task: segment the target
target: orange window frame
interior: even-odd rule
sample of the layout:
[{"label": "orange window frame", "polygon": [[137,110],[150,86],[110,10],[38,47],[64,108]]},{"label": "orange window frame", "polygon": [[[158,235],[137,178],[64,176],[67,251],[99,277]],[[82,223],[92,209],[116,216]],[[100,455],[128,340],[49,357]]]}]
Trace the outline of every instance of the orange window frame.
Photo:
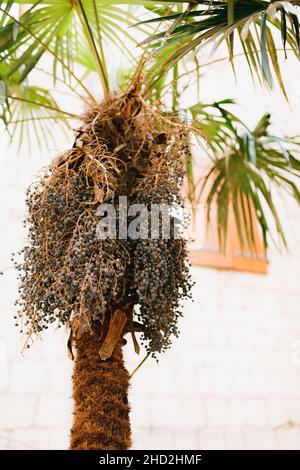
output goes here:
[{"label": "orange window frame", "polygon": [[[242,250],[232,207],[229,207],[228,226],[225,249],[220,249],[218,235],[216,217],[216,211],[212,211],[209,225],[207,225],[205,207],[198,208],[199,213],[195,215],[200,219],[202,226],[199,231],[195,229],[193,241],[189,245],[189,256],[192,266],[207,267],[223,270],[230,270],[250,272],[264,274],[268,273],[268,262],[265,249],[263,245],[258,221],[256,217],[254,209],[251,210],[252,226],[254,237],[254,242],[250,249],[246,242]],[[245,233],[245,228],[241,230]]]}]

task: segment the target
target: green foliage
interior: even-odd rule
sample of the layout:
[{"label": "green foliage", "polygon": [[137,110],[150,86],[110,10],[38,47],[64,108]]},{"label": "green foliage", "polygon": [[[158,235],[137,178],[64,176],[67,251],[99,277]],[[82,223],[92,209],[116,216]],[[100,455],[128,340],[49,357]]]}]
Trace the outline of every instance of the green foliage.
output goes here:
[{"label": "green foliage", "polygon": [[208,210],[208,221],[214,203],[217,207],[217,217],[220,242],[221,246],[225,246],[230,204],[232,206],[241,246],[255,249],[253,224],[252,215],[254,210],[262,230],[264,245],[268,247],[268,236],[272,235],[274,225],[279,239],[285,246],[286,240],[274,199],[274,189],[282,189],[291,195],[300,204],[300,193],[297,185],[300,175],[300,162],[299,158],[300,142],[298,138],[279,138],[270,133],[270,114],[264,114],[254,129],[250,130],[238,117],[228,110],[228,106],[233,104],[233,100],[225,100],[212,105],[198,104],[190,108],[193,118],[201,120],[201,128],[205,133],[209,146],[209,154],[212,160],[212,164],[210,170],[200,183],[200,196],[204,194]]},{"label": "green foliage", "polygon": [[[53,136],[54,124],[58,123],[62,129],[67,128],[69,120],[80,113],[79,109],[74,113],[62,108],[56,93],[59,85],[84,104],[96,101],[85,78],[91,74],[97,77],[96,82],[105,93],[110,89],[108,60],[113,61],[112,48],[118,48],[127,58],[126,70],[133,71],[142,53],[147,53],[150,60],[146,61],[144,78],[145,84],[144,97],[154,100],[163,99],[167,86],[171,85],[173,112],[180,108],[180,89],[181,71],[195,78],[198,83],[203,64],[199,65],[199,49],[212,43],[214,53],[222,42],[227,44],[229,58],[233,68],[236,55],[244,55],[253,78],[272,87],[275,77],[287,99],[282,75],[279,48],[286,54],[290,52],[299,58],[300,41],[299,22],[295,7],[300,6],[300,0],[277,2],[261,0],[196,0],[192,2],[101,0],[0,0],[0,119],[11,137],[21,144],[32,126],[39,144],[48,143]],[[265,115],[255,130],[250,131],[238,118],[227,109],[230,99],[211,106],[201,103],[190,108],[193,117],[201,120],[201,125],[210,145],[213,166],[202,186],[210,188],[207,201],[209,209],[213,201],[217,200],[220,237],[223,244],[226,234],[229,204],[233,204],[241,242],[245,243],[243,226],[249,218],[248,209],[253,206],[263,231],[265,244],[271,230],[268,214],[272,216],[279,236],[285,244],[285,239],[275,206],[271,187],[277,186],[289,191],[299,202],[299,193],[295,182],[299,175],[299,162],[295,156],[296,140],[276,138],[269,133],[269,117]],[[49,79],[44,86],[34,82],[35,70],[42,71]],[[192,181],[193,169],[192,158],[187,161],[187,177]],[[246,236],[248,245],[253,242],[252,224],[248,225]],[[185,62],[194,60],[194,70],[185,69]],[[125,83],[124,73],[118,72],[121,84]],[[139,41],[140,49],[135,48]],[[20,6],[27,7],[19,11]]]},{"label": "green foliage", "polygon": [[[59,71],[63,74],[65,81],[73,79],[81,86],[83,85],[75,74],[76,63],[83,63],[88,68],[97,70],[103,87],[107,91],[109,86],[107,69],[104,54],[104,42],[112,43],[121,49],[124,54],[129,51],[124,39],[136,42],[133,35],[128,32],[128,27],[136,23],[136,18],[128,9],[122,8],[113,1],[79,0],[72,2],[68,0],[20,1],[0,3],[0,56],[6,58],[15,58],[8,71],[8,76],[12,76],[21,69],[18,81],[22,82],[39,63],[44,54],[49,55],[53,63],[53,76],[55,80]],[[19,18],[13,11],[14,4],[26,4],[28,8]],[[87,60],[83,60],[87,55],[87,51],[90,56]],[[88,89],[83,87],[88,95]]]},{"label": "green foliage", "polygon": [[[0,69],[1,91],[7,95],[0,100],[0,117],[7,131],[16,138],[16,130],[21,141],[31,118],[38,143],[46,143],[51,135],[51,124],[60,120],[62,127],[67,125],[66,119],[71,117],[76,118],[75,114],[62,109],[58,101],[54,99],[53,95],[58,83],[83,102],[96,101],[86,83],[86,77],[92,72],[98,73],[99,81],[99,90],[109,91],[109,80],[105,57],[105,47],[118,47],[129,59],[132,66],[137,62],[127,44],[129,40],[136,46],[134,35],[129,33],[128,27],[134,25],[137,20],[129,10],[120,6],[123,2],[88,0],[71,1],[67,0],[51,0],[27,1],[20,0],[4,2],[0,1]],[[47,89],[42,88],[34,83],[34,72],[41,69],[45,62],[48,68],[42,71],[47,74]],[[19,5],[26,5],[25,11],[19,12]]]},{"label": "green foliage", "polygon": [[286,96],[278,58],[278,42],[274,39],[278,30],[281,35],[281,46],[286,55],[288,47],[299,59],[300,43],[299,20],[294,7],[300,5],[300,0],[294,0],[287,2],[275,2],[259,0],[203,0],[197,0],[189,3],[185,11],[178,13],[175,8],[171,9],[168,4],[164,12],[160,12],[158,16],[141,22],[138,24],[148,24],[159,23],[160,31],[143,40],[142,45],[150,45],[160,57],[159,61],[160,71],[156,73],[155,80],[159,80],[163,75],[179,61],[185,58],[189,53],[197,51],[209,43],[214,42],[214,52],[222,42],[226,42],[229,50],[229,57],[233,63],[236,44],[243,50],[252,75],[265,82],[271,88],[273,84],[272,72],[275,75],[282,90]]},{"label": "green foliage", "polygon": [[10,77],[8,71],[11,66],[11,62],[7,60],[2,60],[0,67],[1,92],[0,101],[0,119],[11,138],[12,139],[18,140],[20,148],[24,138],[28,137],[26,143],[30,144],[31,140],[29,137],[29,128],[33,127],[38,145],[41,146],[45,144],[48,146],[50,141],[55,143],[54,134],[54,123],[59,124],[62,131],[68,127],[68,119],[76,117],[75,115],[61,109],[50,90],[37,85],[30,84],[26,81],[20,81],[20,71],[18,70]]}]

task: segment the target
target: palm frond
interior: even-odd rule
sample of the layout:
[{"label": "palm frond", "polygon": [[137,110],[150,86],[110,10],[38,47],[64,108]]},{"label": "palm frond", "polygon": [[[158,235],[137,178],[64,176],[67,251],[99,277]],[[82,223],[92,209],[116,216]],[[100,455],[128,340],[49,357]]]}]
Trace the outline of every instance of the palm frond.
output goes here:
[{"label": "palm frond", "polygon": [[[20,140],[26,135],[28,126],[31,120],[36,139],[45,143],[48,135],[51,139],[52,125],[61,120],[63,127],[67,126],[67,119],[77,116],[68,111],[62,110],[54,96],[53,91],[61,92],[66,87],[76,97],[85,102],[96,101],[86,82],[86,76],[91,73],[98,73],[104,91],[109,91],[109,80],[105,57],[111,54],[112,44],[122,50],[122,54],[131,57],[131,63],[137,63],[130,44],[136,46],[136,30],[127,30],[137,21],[127,3],[139,4],[140,2],[132,2],[101,0],[81,0],[74,2],[67,0],[10,0],[0,2],[0,70],[1,90],[1,114],[0,118],[9,133],[17,132]],[[34,71],[41,71],[49,77],[45,88],[37,86]],[[145,34],[144,27],[140,27],[138,32]],[[25,5],[25,9],[19,10],[17,5]],[[149,34],[149,28],[145,28]]]},{"label": "palm frond", "polygon": [[[0,56],[4,59],[9,59],[11,64],[6,77],[12,76],[12,80],[16,80],[15,75],[18,74],[18,83],[22,83],[35,68],[44,54],[48,54],[53,63],[53,75],[55,81],[58,65],[60,66],[65,78],[67,74],[69,80],[73,79],[87,94],[92,100],[93,97],[88,89],[80,80],[71,68],[70,60],[66,60],[65,54],[67,49],[70,57],[72,54],[72,46],[68,40],[66,34],[69,28],[75,28],[74,13],[69,2],[63,0],[57,5],[44,5],[42,1],[37,2],[18,19],[4,8],[0,4],[0,11],[4,25],[0,29]],[[67,41],[67,45],[63,44]]]},{"label": "palm frond", "polygon": [[[0,2],[0,58],[15,58],[7,74],[12,75],[17,71],[22,71],[19,75],[20,84],[32,72],[45,54],[52,58],[54,81],[60,71],[68,82],[75,81],[78,85],[83,87],[86,94],[92,98],[88,90],[77,75],[78,64],[89,65],[94,64],[88,71],[94,70],[98,72],[104,90],[108,91],[109,86],[106,59],[112,39],[116,47],[133,59],[134,54],[130,51],[126,42],[130,41],[134,46],[137,42],[135,31],[129,32],[128,27],[136,23],[137,19],[126,5],[133,2],[98,0],[79,0],[73,3],[68,0],[52,0]],[[18,18],[13,7],[17,4],[26,4],[27,10]],[[82,49],[89,52],[89,60],[82,62]],[[145,33],[145,27],[139,27],[139,31]],[[105,42],[110,43],[105,52]],[[146,27],[147,34],[151,31]]]},{"label": "palm frond", "polygon": [[274,226],[279,240],[284,246],[286,242],[284,232],[274,200],[274,190],[279,189],[288,192],[300,204],[300,192],[297,185],[300,174],[300,143],[298,139],[289,137],[279,138],[270,134],[270,114],[265,114],[252,131],[235,115],[227,107],[233,104],[233,100],[226,100],[211,105],[199,104],[190,108],[193,118],[199,120],[204,131],[210,148],[209,153],[212,163],[209,171],[200,182],[199,195],[204,196],[208,211],[208,220],[214,203],[217,207],[218,226],[221,246],[225,246],[229,209],[231,204],[233,210],[241,247],[247,246],[254,249],[254,234],[251,219],[253,209],[262,231],[264,244],[267,248],[269,236],[276,243],[272,227]]},{"label": "palm frond", "polygon": [[229,51],[229,57],[233,61],[234,51],[237,46],[244,50],[251,73],[264,81],[270,88],[273,84],[273,73],[286,96],[276,49],[279,47],[276,29],[281,33],[281,47],[285,50],[288,45],[299,59],[300,44],[299,19],[297,12],[300,5],[300,0],[292,0],[288,2],[276,2],[260,0],[208,0],[202,1],[198,0],[194,2],[190,2],[184,14],[176,12],[175,8],[166,7],[166,13],[161,12],[156,16],[141,22],[138,24],[158,23],[161,31],[150,36],[141,43],[154,49],[155,53],[163,56],[163,66],[165,70],[171,68],[190,53],[212,42],[214,43],[214,51],[223,41],[227,44]]},{"label": "palm frond", "polygon": [[[20,84],[17,75],[14,81],[11,79],[7,81],[7,71],[10,66],[9,62],[2,61],[0,65],[0,120],[4,125],[6,130],[10,136],[19,141],[19,146],[25,137],[29,134],[29,126],[33,127],[36,140],[39,145],[45,144],[48,146],[51,139],[55,143],[55,137],[54,128],[54,124],[58,124],[63,133],[69,127],[68,120],[71,118],[76,119],[77,116],[61,108],[49,90],[37,85],[29,85],[26,81]],[[26,140],[29,145],[32,140],[32,137]]]}]

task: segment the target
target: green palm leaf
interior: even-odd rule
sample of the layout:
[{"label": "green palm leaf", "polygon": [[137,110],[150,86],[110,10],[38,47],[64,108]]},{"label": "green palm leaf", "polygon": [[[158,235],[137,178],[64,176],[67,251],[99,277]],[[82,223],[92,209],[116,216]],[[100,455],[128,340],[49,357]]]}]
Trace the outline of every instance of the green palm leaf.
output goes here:
[{"label": "green palm leaf", "polygon": [[57,134],[58,128],[57,124],[59,124],[59,130],[63,133],[69,126],[67,120],[69,118],[76,118],[76,116],[60,109],[58,104],[49,91],[41,87],[33,86],[24,87],[19,86],[13,88],[13,95],[6,94],[5,100],[1,105],[2,111],[0,116],[10,136],[19,142],[20,146],[27,135],[27,143],[29,147],[32,140],[30,136],[30,129],[34,129],[37,142],[40,147],[43,145],[50,146],[50,142],[56,149],[58,140]]},{"label": "green palm leaf", "polygon": [[[77,117],[77,116],[61,108],[49,90],[39,86],[26,83],[27,82],[20,83],[19,77],[18,73],[14,74],[14,79],[7,74],[11,64],[7,61],[0,62],[0,118],[10,136],[19,141],[19,146],[25,137],[29,135],[29,127],[33,126],[37,142],[40,146],[45,144],[49,146],[50,141],[55,142],[54,135],[54,124],[58,124],[63,133],[69,126],[68,119]],[[29,145],[32,139],[28,138],[27,142]]]},{"label": "green palm leaf", "polygon": [[[296,13],[296,9],[300,6],[300,0],[292,0],[288,2],[275,2],[259,0],[233,0],[203,1],[198,0],[190,3],[184,14],[178,13],[173,9],[170,13],[170,7],[166,8],[167,14],[160,14],[153,18],[143,21],[138,24],[159,23],[160,31],[150,36],[141,43],[153,47],[156,54],[163,55],[164,59],[163,66],[165,70],[172,67],[191,52],[213,41],[215,45],[214,49],[225,40],[229,49],[229,56],[233,61],[234,51],[237,44],[243,48],[251,73],[261,79],[271,87],[273,83],[272,73],[275,75],[281,88],[285,94],[276,48],[280,46],[275,39],[277,28],[281,34],[281,47],[286,50],[287,43],[298,58],[300,49],[299,18]],[[236,30],[239,41],[234,41],[234,34]],[[287,4],[295,10],[291,12]],[[259,29],[261,35],[256,35]],[[190,4],[194,7],[191,12]]]},{"label": "green palm leaf", "polygon": [[[50,55],[53,63],[53,74],[55,79],[60,70],[65,77],[76,82],[81,87],[80,79],[75,72],[77,63],[82,63],[82,50],[88,50],[93,66],[90,70],[95,69],[98,73],[104,90],[108,92],[109,86],[105,54],[105,43],[113,40],[114,44],[124,53],[129,50],[126,41],[136,42],[135,35],[129,33],[128,27],[134,25],[137,20],[129,10],[117,4],[129,4],[133,2],[117,2],[105,0],[79,0],[75,2],[68,0],[52,0],[24,1],[20,0],[13,2],[0,2],[0,57],[15,57],[15,61],[7,74],[12,75],[21,68],[23,73],[18,75],[20,82],[26,79],[45,54]],[[14,4],[26,4],[28,9],[18,18],[12,13]],[[89,91],[86,87],[84,91],[89,95]],[[132,61],[133,54],[129,54]],[[144,28],[138,28],[143,32]]]},{"label": "green palm leaf", "polygon": [[268,247],[268,236],[274,240],[272,227],[274,224],[279,240],[285,245],[286,241],[281,222],[274,201],[274,189],[281,189],[289,193],[300,204],[300,192],[297,185],[297,181],[300,176],[300,161],[299,157],[300,145],[298,139],[285,137],[280,139],[270,134],[270,116],[267,112],[251,132],[240,119],[228,110],[228,106],[233,104],[233,100],[226,100],[212,105],[199,104],[189,108],[193,118],[201,121],[201,128],[205,131],[210,148],[209,153],[212,163],[210,170],[200,183],[199,188],[199,196],[204,195],[204,190],[208,192],[204,199],[208,209],[208,222],[213,205],[216,204],[220,242],[221,247],[225,247],[229,208],[232,205],[240,242],[242,249],[246,245],[254,250],[254,233],[252,223],[252,207],[262,230],[264,245]]}]

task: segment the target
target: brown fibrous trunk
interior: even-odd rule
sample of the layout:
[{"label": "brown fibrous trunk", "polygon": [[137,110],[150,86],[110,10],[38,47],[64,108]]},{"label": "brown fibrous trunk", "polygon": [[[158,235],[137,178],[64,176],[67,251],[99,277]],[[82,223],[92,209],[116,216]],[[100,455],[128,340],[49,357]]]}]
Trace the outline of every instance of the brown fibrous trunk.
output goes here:
[{"label": "brown fibrous trunk", "polygon": [[76,342],[76,356],[73,377],[74,418],[71,433],[70,450],[127,450],[131,444],[131,433],[129,417],[130,408],[128,402],[129,375],[124,366],[121,341],[117,344],[111,357],[105,361],[101,360],[99,353],[100,342],[97,335],[90,335],[86,333]]}]

